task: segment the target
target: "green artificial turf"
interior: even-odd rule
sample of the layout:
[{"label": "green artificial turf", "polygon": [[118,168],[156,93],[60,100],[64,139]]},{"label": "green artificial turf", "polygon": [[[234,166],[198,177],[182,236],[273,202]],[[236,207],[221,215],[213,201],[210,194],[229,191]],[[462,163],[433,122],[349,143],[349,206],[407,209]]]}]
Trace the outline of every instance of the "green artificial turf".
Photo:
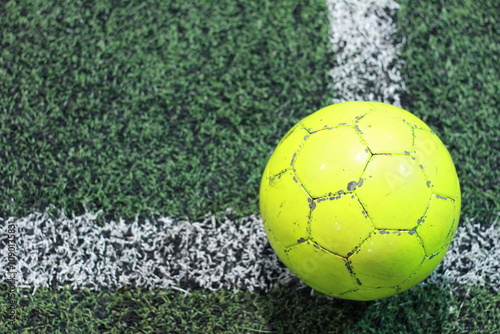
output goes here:
[{"label": "green artificial turf", "polygon": [[[87,290],[76,290],[64,289],[60,291],[42,288],[33,295],[25,289],[17,295],[16,300],[20,305],[14,322],[8,322],[1,332],[6,333],[12,330],[21,333],[207,333],[404,333],[498,333],[500,320],[500,295],[487,290],[475,288],[466,291],[452,292],[447,288],[431,285],[419,286],[399,295],[374,302],[358,302],[329,298],[319,294],[310,295],[310,289],[297,291],[283,286],[268,294],[224,291],[217,292],[195,291],[188,294],[173,290],[133,290],[125,289],[114,292],[91,292]],[[0,297],[6,298],[5,286],[1,286]]]},{"label": "green artificial turf", "polygon": [[333,63],[328,40],[328,18],[323,0],[250,2],[220,1],[143,1],[135,3],[68,1],[58,4],[49,1],[11,2],[0,4],[0,56],[2,61],[0,95],[0,216],[24,215],[33,210],[45,210],[49,205],[80,214],[84,209],[101,210],[113,218],[159,213],[164,215],[197,217],[233,207],[235,215],[243,216],[257,212],[257,195],[261,172],[271,152],[281,137],[297,120],[329,103],[331,95],[327,88],[328,72]]},{"label": "green artificial turf", "polygon": [[[278,140],[295,121],[330,102],[327,72],[333,65],[333,57],[328,50],[328,24],[323,1],[250,3],[198,1],[196,5],[183,2],[145,2],[123,5],[98,1],[94,3],[67,2],[59,4],[43,1],[1,4],[0,51],[2,85],[0,89],[0,174],[1,180],[0,209],[1,216],[20,215],[52,205],[80,214],[86,205],[91,210],[103,209],[109,216],[131,216],[155,213],[195,217],[231,206],[239,216],[256,213],[258,182],[265,162]],[[450,149],[458,169],[464,193],[464,214],[482,221],[491,221],[499,206],[499,131],[498,93],[500,86],[498,66],[499,54],[495,16],[489,13],[499,5],[490,1],[419,2],[411,7],[403,0],[397,27],[406,41],[401,57],[406,61],[403,74],[407,91],[403,106],[421,117],[433,127]]]},{"label": "green artificial turf", "polygon": [[405,63],[403,75],[406,88],[406,97],[405,106],[424,120],[435,130],[449,149],[456,165],[461,182],[463,197],[462,216],[471,217],[484,224],[492,223],[500,210],[500,113],[499,109],[500,101],[500,45],[498,37],[498,15],[500,7],[498,1],[491,0],[481,1],[468,0],[442,1],[413,1],[403,0],[398,17],[398,32],[407,39],[401,55]]}]

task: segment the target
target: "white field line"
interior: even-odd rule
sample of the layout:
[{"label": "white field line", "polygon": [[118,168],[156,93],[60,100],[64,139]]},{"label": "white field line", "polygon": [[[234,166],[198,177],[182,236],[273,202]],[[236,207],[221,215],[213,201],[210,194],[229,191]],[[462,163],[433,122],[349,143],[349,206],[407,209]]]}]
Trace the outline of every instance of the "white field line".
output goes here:
[{"label": "white field line", "polygon": [[[2,223],[0,265],[4,269],[7,265],[7,230],[9,225],[16,227],[17,286],[32,288],[69,285],[75,288],[88,288],[92,290],[111,289],[127,286],[151,288],[163,288],[170,287],[182,289],[203,288],[211,290],[228,289],[243,289],[253,291],[268,291],[274,287],[297,280],[280,263],[267,242],[260,218],[254,215],[235,220],[224,217],[217,219],[213,216],[207,216],[203,221],[193,222],[162,217],[151,218],[141,222],[137,219],[133,220],[104,221],[99,214],[89,212],[79,216],[68,216],[62,213],[55,217],[45,213],[34,213],[22,218],[9,218]],[[500,225],[497,221],[486,230],[471,220],[466,220],[460,227],[448,253],[442,263],[427,281],[444,285],[474,285],[485,286],[496,290],[500,290]],[[8,276],[1,270],[0,281],[4,281]]]},{"label": "white field line", "polygon": [[476,285],[490,288],[497,291],[500,290],[500,220],[497,218],[489,227],[485,227],[471,219],[462,220],[460,225],[450,247],[441,264],[426,282],[438,283],[442,285],[449,284],[453,286],[467,286]]},{"label": "white field line", "polygon": [[397,55],[402,43],[394,45],[394,38],[396,31],[396,26],[393,19],[399,6],[395,1],[389,0],[327,0],[331,24],[330,33],[330,38],[335,56],[335,67],[329,72],[332,79],[333,103],[357,100],[368,100],[388,103],[400,107],[400,93],[405,90],[400,71],[403,64]]},{"label": "white field line", "polygon": [[[17,233],[16,255],[18,276],[16,281],[20,287],[38,287],[70,285],[74,288],[89,288],[93,290],[126,286],[139,286],[149,288],[175,287],[184,289],[203,288],[212,290],[229,289],[268,290],[276,284],[285,284],[294,277],[280,264],[267,242],[261,221],[256,215],[232,221],[228,217],[217,220],[211,215],[199,223],[162,217],[153,218],[142,221],[134,220],[103,221],[98,214],[88,212],[79,216],[68,216],[61,213],[56,218],[46,213],[34,213],[19,219],[9,218],[2,224],[0,266],[5,267],[8,261],[6,249],[7,239],[7,225],[15,226]],[[2,270],[0,277],[2,281],[6,278]]]}]

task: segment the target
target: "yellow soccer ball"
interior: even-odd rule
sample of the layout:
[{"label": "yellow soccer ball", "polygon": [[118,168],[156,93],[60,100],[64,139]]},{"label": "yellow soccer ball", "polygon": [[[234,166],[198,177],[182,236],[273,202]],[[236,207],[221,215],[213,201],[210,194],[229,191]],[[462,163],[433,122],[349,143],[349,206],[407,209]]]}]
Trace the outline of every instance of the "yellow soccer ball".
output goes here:
[{"label": "yellow soccer ball", "polygon": [[459,181],[451,156],[441,141],[423,121],[403,109],[379,102],[345,102],[323,108],[300,121],[281,140],[268,162],[262,177],[260,192],[260,209],[269,242],[283,263],[304,282],[316,290],[334,297],[356,300],[371,300],[388,297],[411,288],[426,278],[437,266],[445,254],[456,231],[459,220],[461,201]]}]

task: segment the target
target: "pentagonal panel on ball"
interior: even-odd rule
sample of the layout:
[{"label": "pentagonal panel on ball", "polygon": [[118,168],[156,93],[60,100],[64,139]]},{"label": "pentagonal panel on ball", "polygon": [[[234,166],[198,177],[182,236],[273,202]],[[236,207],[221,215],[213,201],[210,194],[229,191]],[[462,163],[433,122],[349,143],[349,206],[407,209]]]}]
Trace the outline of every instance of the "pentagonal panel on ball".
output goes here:
[{"label": "pentagonal panel on ball", "polygon": [[353,272],[360,281],[363,286],[376,287],[393,287],[399,284],[412,275],[422,262],[425,256],[423,247],[417,234],[413,231],[375,231],[361,246],[357,252],[349,258]]},{"label": "pentagonal panel on ball", "polygon": [[341,295],[340,298],[351,299],[349,300],[368,301],[384,298],[391,296],[397,293],[397,288],[393,287],[389,288],[379,288],[359,287],[357,290],[351,291]]},{"label": "pentagonal panel on ball", "polygon": [[310,240],[288,249],[287,254],[290,260],[287,265],[300,279],[311,287],[323,293],[333,296],[355,289],[358,285],[346,267],[346,260],[319,247],[314,245]]},{"label": "pentagonal panel on ball", "polygon": [[322,129],[335,127],[341,125],[347,125],[351,124],[371,111],[373,107],[371,104],[361,101],[351,101],[349,102],[339,103],[325,107],[310,115],[303,119],[300,124],[310,132],[314,132]]},{"label": "pentagonal panel on ball", "polygon": [[373,108],[375,110],[383,111],[388,113],[394,116],[402,119],[405,123],[409,125],[413,128],[417,128],[424,129],[430,131],[430,128],[421,120],[416,116],[409,112],[401,108],[391,105],[379,102],[370,102],[370,104]]},{"label": "pentagonal panel on ball", "polygon": [[311,238],[324,248],[336,254],[347,257],[361,242],[367,238],[374,228],[355,195],[347,194],[348,195],[334,196],[318,200],[316,205],[311,212]]},{"label": "pentagonal panel on ball", "polygon": [[309,197],[305,191],[295,178],[291,171],[289,171],[278,176],[270,177],[265,172],[260,191],[260,209],[264,224],[265,230],[271,242],[276,238],[285,248],[296,244],[301,240],[309,238],[308,223],[308,219],[310,210],[308,201]]},{"label": "pentagonal panel on ball", "polygon": [[355,128],[362,136],[373,154],[386,153],[410,154],[413,144],[413,129],[401,119],[381,111],[376,111],[371,113],[370,113],[357,122]]},{"label": "pentagonal panel on ball", "polygon": [[368,150],[354,130],[350,127],[338,127],[338,128],[322,130],[312,134],[305,142],[295,161],[294,168],[296,176],[304,186],[310,195],[314,198],[326,196],[329,192],[348,191],[348,182],[357,181],[371,155]]},{"label": "pentagonal panel on ball", "polygon": [[290,169],[294,158],[299,150],[305,139],[309,134],[305,129],[299,126],[294,126],[281,140],[269,160],[267,168],[269,169],[269,175],[276,175],[288,169]]},{"label": "pentagonal panel on ball", "polygon": [[370,161],[363,175],[363,186],[357,189],[356,193],[367,212],[374,226],[381,229],[411,229],[416,227],[418,221],[424,214],[428,206],[431,195],[431,191],[423,174],[415,164],[413,159],[409,156],[401,155],[374,155]]},{"label": "pentagonal panel on ball", "polygon": [[413,274],[398,287],[400,293],[401,292],[407,290],[421,282],[431,274],[443,259],[448,247],[445,247],[437,253],[430,256],[427,256],[423,262]]},{"label": "pentagonal panel on ball", "polygon": [[452,240],[449,237],[453,232],[455,216],[454,213],[455,209],[453,200],[437,195],[433,195],[431,199],[429,207],[424,217],[422,218],[417,230],[423,242],[425,250],[427,255],[431,255],[444,247],[448,243]]},{"label": "pentagonal panel on ball", "polygon": [[458,178],[452,159],[447,149],[438,137],[429,131],[415,129],[415,134],[414,155],[416,159],[421,166],[430,183],[429,183],[433,193],[447,197],[454,198],[459,187]]}]

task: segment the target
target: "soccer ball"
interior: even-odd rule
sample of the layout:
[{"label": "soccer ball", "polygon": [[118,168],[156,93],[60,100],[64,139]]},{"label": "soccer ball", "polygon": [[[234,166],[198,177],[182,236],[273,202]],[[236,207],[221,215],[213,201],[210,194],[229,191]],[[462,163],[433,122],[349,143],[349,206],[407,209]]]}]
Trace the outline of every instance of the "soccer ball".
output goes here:
[{"label": "soccer ball", "polygon": [[282,262],[300,279],[315,290],[334,297],[356,300],[371,300],[388,297],[411,288],[426,278],[442,260],[456,231],[459,220],[461,201],[459,181],[450,154],[435,133],[421,120],[407,111],[387,104],[375,102],[345,102],[323,108],[300,121],[281,140],[268,162],[262,177],[260,192],[260,208],[265,230],[270,243]]}]

